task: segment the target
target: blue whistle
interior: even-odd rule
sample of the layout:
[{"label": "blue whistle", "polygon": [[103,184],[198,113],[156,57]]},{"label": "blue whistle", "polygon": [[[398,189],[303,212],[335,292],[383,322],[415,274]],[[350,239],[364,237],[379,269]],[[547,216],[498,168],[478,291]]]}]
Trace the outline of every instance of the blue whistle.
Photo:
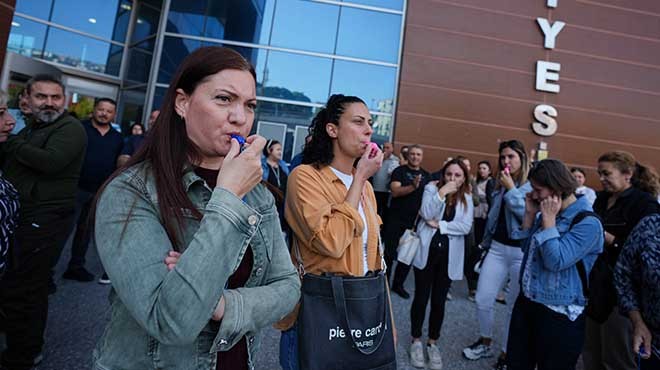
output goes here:
[{"label": "blue whistle", "polygon": [[245,138],[237,134],[230,134],[231,138],[236,139],[241,147],[245,144]]}]

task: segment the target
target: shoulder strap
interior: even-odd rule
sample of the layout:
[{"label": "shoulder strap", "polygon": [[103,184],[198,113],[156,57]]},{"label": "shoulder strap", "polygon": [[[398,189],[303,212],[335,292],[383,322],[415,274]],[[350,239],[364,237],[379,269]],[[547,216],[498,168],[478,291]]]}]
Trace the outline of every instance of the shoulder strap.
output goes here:
[{"label": "shoulder strap", "polygon": [[[387,267],[384,258],[384,247],[383,247],[379,230],[375,230],[378,238],[377,241],[377,252],[380,256],[381,262],[381,268],[383,272],[386,272]],[[368,212],[373,216],[377,215],[377,213],[374,209],[372,205],[367,199],[365,192],[367,192],[363,187],[363,191],[361,196],[361,200],[364,205],[368,208]],[[366,224],[365,227],[369,227]]]},{"label": "shoulder strap", "polygon": [[[583,297],[587,298],[589,294],[589,290],[588,277],[586,272],[586,268],[582,259],[577,262],[576,266],[582,285]],[[569,227],[569,231],[575,225],[582,221],[585,218],[590,216],[596,218],[601,223],[601,219],[595,212],[591,211],[580,211],[573,219]]]}]

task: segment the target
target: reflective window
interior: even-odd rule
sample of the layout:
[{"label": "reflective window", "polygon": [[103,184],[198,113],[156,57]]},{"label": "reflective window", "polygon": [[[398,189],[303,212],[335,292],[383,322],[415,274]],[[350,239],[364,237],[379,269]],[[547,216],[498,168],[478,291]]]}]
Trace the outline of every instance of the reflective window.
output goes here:
[{"label": "reflective window", "polygon": [[122,47],[114,44],[112,49],[110,43],[100,41],[66,31],[50,27],[48,33],[47,43],[44,52],[43,59],[95,72],[118,75],[119,67],[119,63],[121,60]]},{"label": "reflective window", "polygon": [[8,41],[7,49],[14,52],[30,57],[36,57],[40,58],[42,53],[47,26],[16,16],[12,20],[11,26],[12,24]]},{"label": "reflective window", "polygon": [[120,110],[121,117],[118,121],[121,125],[121,132],[128,136],[131,125],[137,122],[141,122],[146,92],[144,88],[139,88],[135,89],[122,90],[120,100],[122,106]]},{"label": "reflective window", "polygon": [[343,7],[340,16],[340,25],[337,44],[337,54],[347,56],[396,63],[398,59],[401,21],[401,16],[397,15],[353,8]]},{"label": "reflective window", "polygon": [[278,0],[275,12],[275,17],[270,45],[319,52],[330,53],[334,52],[339,6],[297,0]]},{"label": "reflective window", "polygon": [[146,42],[137,45],[129,49],[129,55],[127,79],[133,81],[146,83],[148,80],[152,62],[153,52],[149,49],[150,45]]},{"label": "reflective window", "polygon": [[160,10],[142,2],[141,1],[138,10],[138,14],[132,37],[131,42],[138,42],[148,37],[157,33],[160,16]]},{"label": "reflective window", "polygon": [[[259,121],[274,123],[281,123],[287,125],[287,133],[284,147],[283,160],[290,161],[292,156],[295,128],[298,126],[308,127],[313,119],[314,115],[318,112],[318,108],[308,107],[289,104],[274,103],[265,101],[259,101],[258,106],[257,113],[255,117],[252,133],[256,133],[257,126]],[[298,145],[303,145],[299,141]]]},{"label": "reflective window", "polygon": [[56,0],[54,4],[51,21],[71,28],[105,38],[123,42],[125,39],[131,4],[125,1],[113,0],[89,0],[85,1],[73,0]]},{"label": "reflective window", "polygon": [[273,7],[275,2],[271,0],[267,2],[261,1],[227,0],[223,2],[219,1],[211,0],[209,2],[208,15],[204,35],[208,37],[221,38],[228,40],[239,41],[254,43],[265,43],[266,41],[261,37],[269,35],[263,30],[270,31]]},{"label": "reflective window", "polygon": [[167,31],[169,32],[200,36],[203,35],[206,9],[208,5],[208,0],[173,0],[170,5],[167,26]]},{"label": "reflective window", "polygon": [[47,20],[49,19],[51,9],[53,0],[30,1],[26,1],[16,0],[16,6],[15,11],[19,13],[23,13],[40,19]]},{"label": "reflective window", "polygon": [[390,135],[392,134],[393,124],[393,116],[372,115],[374,131],[372,135],[372,141],[381,144],[385,142],[390,140]]},{"label": "reflective window", "polygon": [[158,82],[169,84],[176,70],[185,57],[189,55],[193,51],[201,46],[201,42],[199,41],[172,37],[165,37],[163,47],[158,76]]},{"label": "reflective window", "polygon": [[111,44],[109,53],[106,65],[105,73],[110,75],[119,76],[123,53],[124,47],[122,46]]},{"label": "reflective window", "polygon": [[258,94],[263,96],[300,101],[324,103],[327,99],[330,79],[332,61],[330,59],[272,51],[269,51],[266,66],[257,65],[264,70],[258,70],[259,74],[263,76],[260,81],[262,86]]},{"label": "reflective window", "polygon": [[[204,42],[176,37],[166,37],[164,41],[160,67],[159,72],[158,82],[169,84],[178,66],[191,52],[200,47],[207,46],[218,46],[230,48],[236,51],[244,57],[257,68],[258,64],[263,65],[262,60],[265,60],[266,54],[265,50],[229,45],[224,45],[219,42]],[[258,81],[260,77],[257,71]]]},{"label": "reflective window", "polygon": [[343,2],[357,4],[366,5],[383,8],[387,8],[395,10],[403,10],[403,0],[343,0]]},{"label": "reflective window", "polygon": [[155,110],[160,110],[165,96],[167,92],[167,88],[156,87],[152,107],[152,111]]},{"label": "reflective window", "polygon": [[364,100],[372,111],[377,111],[387,113],[393,113],[394,92],[396,83],[396,68],[361,63],[335,60],[331,92],[357,96]]},{"label": "reflective window", "polygon": [[173,0],[170,6],[167,30],[170,32],[252,43],[267,43],[273,8],[276,1],[258,1],[230,0],[222,1],[200,0]]}]

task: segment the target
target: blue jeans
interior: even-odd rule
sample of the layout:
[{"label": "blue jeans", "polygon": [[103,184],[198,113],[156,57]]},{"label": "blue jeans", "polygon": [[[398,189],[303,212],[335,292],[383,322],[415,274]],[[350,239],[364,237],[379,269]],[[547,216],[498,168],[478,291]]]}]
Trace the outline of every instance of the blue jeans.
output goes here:
[{"label": "blue jeans", "polygon": [[289,329],[282,332],[281,337],[279,351],[280,349],[280,365],[283,370],[298,370],[299,366],[298,355],[298,345],[297,324],[295,324]]}]

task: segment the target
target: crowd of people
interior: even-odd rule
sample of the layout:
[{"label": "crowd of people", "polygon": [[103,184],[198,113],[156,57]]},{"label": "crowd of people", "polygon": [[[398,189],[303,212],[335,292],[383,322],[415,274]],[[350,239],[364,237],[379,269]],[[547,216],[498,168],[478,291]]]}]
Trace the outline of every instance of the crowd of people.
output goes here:
[{"label": "crowd of people", "polygon": [[[90,357],[94,369],[253,369],[261,330],[272,325],[281,331],[279,361],[282,369],[396,369],[396,356],[409,356],[411,366],[439,370],[453,364],[443,364],[441,331],[452,282],[467,278],[468,298],[475,302],[475,324],[479,337],[461,351],[465,362],[493,356],[495,370],[574,369],[581,357],[585,370],[660,369],[660,181],[656,171],[622,150],[603,153],[596,163],[602,191],[585,187],[586,172],[555,159],[534,160],[519,140],[501,141],[495,162],[480,161],[473,175],[469,159],[457,154],[432,173],[423,168],[424,147],[414,144],[400,147],[397,157],[393,143],[373,144],[373,121],[367,105],[360,97],[334,94],[312,120],[302,152],[287,164],[282,157],[282,143],[252,134],[257,103],[255,69],[239,53],[222,47],[202,47],[185,58],[171,82],[159,111],[153,112],[146,127],[137,122],[125,136],[113,128],[117,103],[107,96],[96,99],[90,118],[81,122],[65,110],[65,86],[53,76],[38,75],[29,80],[22,98],[25,127],[15,132],[16,120],[7,112],[7,94],[0,92],[0,330],[7,338],[0,360],[0,370],[30,370],[42,360],[49,296],[57,289],[52,275],[68,236],[72,236],[71,256],[63,278],[89,283],[97,278],[84,267],[88,247],[96,248],[104,269],[98,282],[111,285],[109,322]],[[397,334],[389,292],[408,300],[412,296],[403,286],[412,268],[414,277],[410,316],[410,339]],[[503,336],[494,337],[494,310],[504,291],[508,308]],[[401,258],[403,236],[415,236],[412,259]],[[407,344],[408,353],[395,353],[397,341]]]}]

